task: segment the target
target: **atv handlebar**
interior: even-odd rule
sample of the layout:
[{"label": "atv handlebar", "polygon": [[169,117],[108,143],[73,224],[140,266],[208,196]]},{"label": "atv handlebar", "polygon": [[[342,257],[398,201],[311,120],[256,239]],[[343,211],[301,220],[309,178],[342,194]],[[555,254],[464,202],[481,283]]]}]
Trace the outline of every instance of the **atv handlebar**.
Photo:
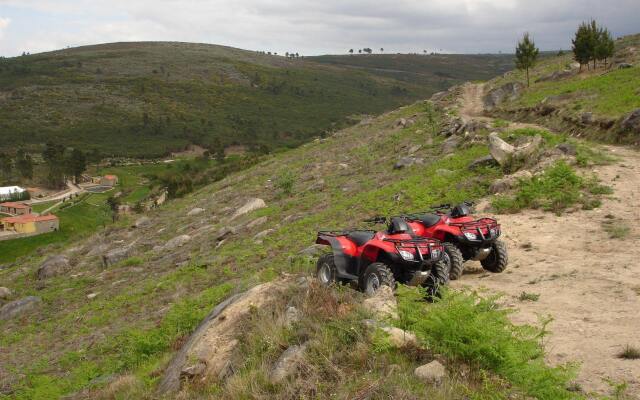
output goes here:
[{"label": "atv handlebar", "polygon": [[383,216],[374,216],[374,217],[367,219],[363,220],[363,222],[368,223],[375,223],[373,224],[386,223],[387,221],[387,217]]}]

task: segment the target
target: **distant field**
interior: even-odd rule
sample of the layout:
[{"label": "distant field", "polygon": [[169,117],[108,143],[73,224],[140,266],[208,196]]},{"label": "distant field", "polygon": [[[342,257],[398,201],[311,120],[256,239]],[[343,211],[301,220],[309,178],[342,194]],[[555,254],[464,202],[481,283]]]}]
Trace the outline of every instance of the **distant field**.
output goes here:
[{"label": "distant field", "polygon": [[353,123],[348,116],[379,113],[429,96],[433,93],[465,80],[486,79],[511,69],[511,57],[502,55],[470,56],[463,55],[431,56],[414,55],[332,56],[288,60],[283,57],[263,55],[253,52],[205,44],[149,42],[145,43],[119,43],[82,47],[0,60],[0,136],[11,136],[14,140],[0,143],[0,147],[10,151],[21,145],[38,151],[42,143],[52,139],[87,150],[98,149],[109,155],[155,157],[185,148],[190,143],[209,146],[216,144],[279,147],[295,146],[323,133]]}]

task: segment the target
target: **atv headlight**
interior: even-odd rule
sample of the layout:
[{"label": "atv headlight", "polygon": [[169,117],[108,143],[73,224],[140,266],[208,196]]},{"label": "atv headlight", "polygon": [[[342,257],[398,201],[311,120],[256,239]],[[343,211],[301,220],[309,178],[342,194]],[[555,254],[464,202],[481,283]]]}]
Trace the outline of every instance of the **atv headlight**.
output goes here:
[{"label": "atv headlight", "polygon": [[404,250],[400,250],[399,252],[402,258],[407,261],[411,261],[414,260],[414,254],[409,251]]},{"label": "atv headlight", "polygon": [[477,239],[477,235],[473,233],[469,232],[464,232],[464,236],[469,240],[475,240]]},{"label": "atv headlight", "polygon": [[491,229],[490,228],[490,233],[491,237],[493,237],[497,236],[498,232],[499,231],[495,228]]},{"label": "atv headlight", "polygon": [[434,259],[438,259],[440,257],[441,253],[441,251],[436,249],[433,249],[431,252],[431,258]]}]

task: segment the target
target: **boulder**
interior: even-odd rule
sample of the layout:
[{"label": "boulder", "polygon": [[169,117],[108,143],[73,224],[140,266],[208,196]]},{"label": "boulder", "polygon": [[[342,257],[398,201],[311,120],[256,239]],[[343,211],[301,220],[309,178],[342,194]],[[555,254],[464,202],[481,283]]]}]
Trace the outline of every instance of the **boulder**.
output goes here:
[{"label": "boulder", "polygon": [[561,143],[556,146],[556,148],[562,152],[563,154],[575,156],[577,151],[575,145],[568,143]]},{"label": "boulder", "polygon": [[417,346],[418,342],[417,337],[413,333],[394,327],[388,326],[384,326],[380,328],[380,329],[389,335],[388,338],[391,344],[399,348],[407,346]]},{"label": "boulder", "polygon": [[265,230],[260,232],[256,234],[253,238],[255,240],[261,240],[267,236],[275,231],[274,229],[267,229]]},{"label": "boulder", "polygon": [[9,289],[5,287],[0,287],[0,299],[3,300],[8,300],[12,295],[12,291]]},{"label": "boulder", "polygon": [[498,164],[491,154],[486,156],[482,157],[475,160],[468,165],[468,169],[473,170],[474,170],[481,167],[486,167],[498,165]]},{"label": "boulder", "polygon": [[108,252],[102,256],[102,260],[104,267],[107,267],[118,263],[119,262],[123,261],[129,257],[130,253],[130,249],[126,247],[122,248],[118,248]]},{"label": "boulder", "polygon": [[29,311],[35,309],[41,302],[41,298],[33,296],[29,296],[24,298],[10,302],[6,304],[0,308],[0,320],[7,320],[12,318],[17,317]]},{"label": "boulder", "polygon": [[224,378],[230,373],[231,361],[239,344],[238,338],[242,331],[245,319],[253,312],[282,298],[283,294],[290,286],[290,281],[280,280],[258,285],[245,292],[233,296],[216,306],[186,341],[182,347],[174,356],[166,368],[158,386],[159,397],[167,396],[178,391],[185,377],[219,380]]},{"label": "boulder", "polygon": [[163,246],[167,250],[172,250],[176,248],[184,246],[187,243],[191,240],[191,236],[184,234],[179,236],[178,236],[171,239]]},{"label": "boulder", "polygon": [[265,201],[259,198],[250,199],[232,215],[231,220],[236,219],[236,218],[249,213],[253,211],[267,207]]},{"label": "boulder", "polygon": [[411,119],[400,118],[395,122],[394,127],[406,128],[414,124],[415,124],[415,120]]},{"label": "boulder", "polygon": [[60,275],[70,270],[71,266],[69,260],[66,256],[62,255],[49,256],[38,268],[37,274],[37,278],[41,280]]},{"label": "boulder", "polygon": [[492,90],[483,98],[484,107],[488,110],[492,110],[499,105],[508,100],[514,100],[520,97],[522,93],[525,88],[524,85],[518,82],[510,82]]},{"label": "boulder", "polygon": [[250,222],[245,226],[249,229],[262,225],[267,222],[268,218],[269,217],[264,216],[262,217],[260,217]]},{"label": "boulder", "polygon": [[420,150],[423,147],[420,145],[413,145],[408,151],[409,154],[413,154]]},{"label": "boulder", "polygon": [[220,229],[215,235],[215,237],[216,241],[220,242],[237,232],[236,228],[229,226],[225,226]]},{"label": "boulder", "polygon": [[202,208],[197,207],[195,208],[194,208],[187,213],[187,216],[196,216],[204,212],[205,210]]},{"label": "boulder", "polygon": [[150,225],[151,223],[151,219],[145,216],[144,216],[137,219],[134,224],[133,227],[138,228],[142,228]]},{"label": "boulder", "polygon": [[436,360],[416,368],[414,372],[414,375],[429,384],[433,384],[437,385],[441,384],[446,376],[446,369],[441,363]]},{"label": "boulder", "polygon": [[498,162],[498,164],[503,165],[507,163],[511,158],[515,152],[515,147],[500,138],[497,132],[492,132],[489,136],[489,149],[490,153],[494,160]]},{"label": "boulder", "polygon": [[411,166],[415,164],[419,164],[423,162],[423,159],[410,156],[404,156],[406,157],[401,157],[394,165],[394,169],[396,170]]},{"label": "boulder", "polygon": [[363,306],[372,313],[379,319],[384,319],[388,318],[397,319],[397,303],[392,288],[385,286],[381,286],[374,294],[374,295],[368,298],[363,301]]},{"label": "boulder", "polygon": [[582,124],[588,125],[593,123],[594,120],[593,113],[589,112],[584,112],[586,113],[582,113],[580,119]]},{"label": "boulder", "polygon": [[461,137],[460,137],[456,135],[451,136],[445,140],[442,146],[442,153],[445,154],[453,153],[461,143]]},{"label": "boulder", "polygon": [[291,346],[286,350],[284,351],[276,362],[269,376],[271,383],[275,384],[283,382],[288,377],[294,374],[298,369],[298,364],[304,360],[304,353],[306,349],[306,344],[301,345],[295,345]]},{"label": "boulder", "polygon": [[637,109],[632,112],[626,115],[622,120],[620,125],[623,130],[629,131],[635,133],[640,133],[640,109]]}]

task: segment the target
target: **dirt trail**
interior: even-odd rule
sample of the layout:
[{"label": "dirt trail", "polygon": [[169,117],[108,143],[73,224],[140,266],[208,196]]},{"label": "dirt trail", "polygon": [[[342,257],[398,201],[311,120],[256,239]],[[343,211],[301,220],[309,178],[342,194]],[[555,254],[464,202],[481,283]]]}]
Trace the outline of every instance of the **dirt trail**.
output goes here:
[{"label": "dirt trail", "polygon": [[[486,274],[477,262],[468,263],[462,280],[452,283],[453,287],[469,286],[476,289],[485,288],[492,292],[505,293],[504,303],[518,310],[511,318],[517,323],[537,323],[541,317],[550,316],[553,320],[548,327],[551,332],[546,341],[549,362],[553,364],[576,362],[581,363],[578,382],[584,391],[610,395],[612,389],[606,380],[628,383],[627,395],[640,399],[640,360],[623,360],[616,356],[628,344],[640,349],[640,248],[639,244],[640,232],[637,222],[640,218],[640,153],[629,148],[608,146],[607,150],[619,159],[613,164],[592,169],[602,182],[614,188],[614,194],[603,200],[602,207],[589,211],[577,211],[559,216],[546,212],[529,210],[513,215],[500,215],[505,240],[509,246],[510,262],[508,270],[501,274]],[[477,103],[479,88],[465,88],[462,111],[466,118],[473,118],[479,114]],[[623,239],[612,239],[601,225],[612,217],[630,229]],[[522,292],[540,294],[539,301],[519,301]]]}]

